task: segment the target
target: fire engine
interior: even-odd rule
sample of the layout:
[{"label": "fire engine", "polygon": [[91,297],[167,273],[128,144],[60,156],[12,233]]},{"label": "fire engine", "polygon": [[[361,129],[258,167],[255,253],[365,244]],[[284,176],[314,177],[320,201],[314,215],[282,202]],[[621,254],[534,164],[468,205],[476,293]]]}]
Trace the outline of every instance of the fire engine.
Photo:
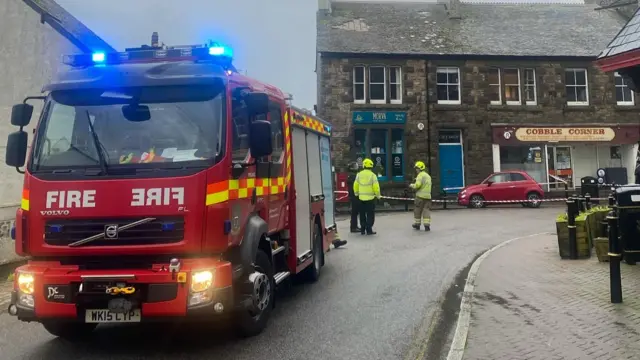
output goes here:
[{"label": "fire engine", "polygon": [[[13,233],[17,255],[30,256],[27,264],[16,269],[9,313],[24,321],[40,322],[51,334],[74,340],[92,332],[98,324],[231,318],[240,335],[253,336],[264,330],[275,303],[276,288],[294,275],[303,274],[312,281],[317,280],[336,232],[330,147],[331,124],[290,105],[283,91],[241,74],[234,68],[231,48],[212,42],[203,45],[135,48],[117,53],[99,53],[65,56],[64,63],[71,66],[42,89],[45,96],[29,97],[12,108],[11,123],[20,129],[8,136],[6,163],[24,174],[21,208],[17,210]],[[35,107],[27,103],[35,99],[44,101],[29,153],[27,131]]]}]

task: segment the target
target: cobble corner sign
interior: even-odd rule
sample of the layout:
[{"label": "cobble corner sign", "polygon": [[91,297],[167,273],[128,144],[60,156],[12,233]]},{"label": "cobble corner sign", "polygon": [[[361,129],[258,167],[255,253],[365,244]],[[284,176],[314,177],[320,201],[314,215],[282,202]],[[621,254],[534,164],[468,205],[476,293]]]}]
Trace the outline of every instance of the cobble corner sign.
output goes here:
[{"label": "cobble corner sign", "polygon": [[352,115],[352,120],[354,124],[405,124],[407,119],[407,112],[396,112],[374,111],[354,111]]},{"label": "cobble corner sign", "polygon": [[[520,141],[531,142],[580,142],[584,141],[601,142],[607,142],[611,141],[615,138],[616,134],[614,129],[606,127],[547,127],[537,127],[533,128],[518,128],[515,132],[515,138]],[[505,134],[505,140],[511,137]]]}]

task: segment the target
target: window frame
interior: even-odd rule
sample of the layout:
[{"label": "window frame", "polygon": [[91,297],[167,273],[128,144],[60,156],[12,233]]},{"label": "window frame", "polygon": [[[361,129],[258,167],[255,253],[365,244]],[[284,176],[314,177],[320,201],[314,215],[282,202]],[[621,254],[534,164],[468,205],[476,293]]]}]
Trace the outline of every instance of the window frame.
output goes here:
[{"label": "window frame", "polygon": [[[445,100],[437,99],[437,104],[450,105],[462,105],[461,96],[461,87],[460,68],[451,66],[442,66],[436,68],[436,97],[439,95],[437,90],[439,86],[446,86],[447,88],[454,85],[458,87],[458,100]],[[450,74],[454,68],[458,77],[458,81],[457,84],[451,83],[448,82],[448,75],[447,78],[447,83],[439,83],[437,77],[438,74],[441,73]]]},{"label": "window frame", "polygon": [[[523,75],[523,80],[524,80],[522,85],[524,90],[522,95],[526,94],[526,89],[528,88],[532,88],[534,101],[533,99],[532,101],[526,99],[523,97],[524,104],[527,105],[537,105],[537,88],[536,73],[536,69],[534,68],[524,68]],[[527,71],[531,71],[533,83],[531,84],[527,84]]]},{"label": "window frame", "polygon": [[[389,99],[389,104],[402,104],[403,98],[403,89],[402,66],[389,66],[388,69]],[[397,95],[398,99],[393,99],[391,95],[391,89],[396,86]],[[391,74],[395,72],[396,74],[396,82],[392,83],[391,78]]]},{"label": "window frame", "polygon": [[[518,68],[505,68],[502,70],[506,73],[508,71],[514,71],[515,69],[516,74],[517,84],[507,84],[506,80],[504,80],[503,79],[504,84],[505,94],[505,101],[506,105],[521,105],[522,103],[522,88],[521,84],[522,82],[520,76],[521,76],[520,69]],[[511,100],[507,100],[506,93],[506,89],[508,85],[510,87],[517,86],[518,100],[516,101]],[[506,79],[506,75],[503,77]]]},{"label": "window frame", "polygon": [[[625,83],[625,79],[616,71],[615,73],[614,71],[614,96],[616,96],[616,104],[619,106],[634,106],[635,104],[635,96],[634,91],[633,91],[629,88],[628,84]],[[619,87],[623,89],[622,94],[624,99],[624,90],[625,88],[629,90],[631,97],[630,101],[619,100],[617,97],[617,91],[616,91]],[[620,78],[622,82],[622,85],[618,85],[616,82],[616,78]]]},{"label": "window frame", "polygon": [[[373,130],[385,130],[385,143],[386,148],[384,156],[385,158],[385,171],[383,176],[378,177],[379,182],[398,181],[405,182],[406,172],[406,141],[405,126],[369,126],[363,125],[354,127],[354,132],[352,135],[353,146],[357,149],[355,154],[356,158],[360,156],[374,160],[373,156],[377,154],[371,154],[371,134]],[[391,171],[394,152],[393,154],[392,148],[393,134],[394,130],[401,130],[402,138],[402,176],[393,176],[392,169]],[[355,144],[356,138],[356,133],[359,131],[364,131],[364,153],[360,153]]]},{"label": "window frame", "polygon": [[[281,151],[277,159],[274,158],[274,154],[270,155],[270,162],[276,164],[280,165],[284,163],[286,148],[285,150],[284,137],[285,130],[284,127],[284,121],[283,110],[280,104],[274,101],[270,100],[269,103],[269,120],[271,127],[272,145],[277,132],[274,133],[274,113],[279,114],[279,133],[281,148],[277,150]],[[275,146],[272,150],[276,150]]]},{"label": "window frame", "polygon": [[[368,68],[368,81],[364,81],[367,84],[369,96],[369,104],[387,104],[387,67],[383,65],[369,65]],[[372,85],[383,85],[383,99],[371,99],[371,92],[372,94],[371,88]],[[372,69],[376,69],[379,68],[383,69],[383,82],[381,83],[378,82],[374,83],[371,80],[372,77],[371,74]],[[365,98],[366,100],[366,95]]]},{"label": "window frame", "polygon": [[[588,106],[590,102],[589,95],[589,89],[588,70],[585,68],[565,68],[564,72],[565,76],[564,83],[565,81],[565,94],[566,102],[567,106]],[[568,87],[578,88],[584,86],[585,90],[586,100],[585,102],[577,101],[569,101],[567,95],[566,95]],[[585,85],[578,85],[576,80],[576,84],[570,85],[566,83],[566,76],[567,72],[574,72],[574,79],[578,78],[575,76],[577,72],[584,72],[585,76]]]},{"label": "window frame", "polygon": [[499,99],[497,100],[490,100],[490,104],[495,105],[501,105],[502,103],[502,78],[501,74],[502,72],[500,68],[496,67],[491,67],[489,70],[488,74],[490,74],[493,70],[497,71],[498,79],[498,83],[496,84],[489,82],[489,86],[492,87],[497,86],[498,88],[498,95]]},{"label": "window frame", "polygon": [[[355,65],[352,72],[353,99],[353,103],[358,104],[366,104],[367,100],[367,78],[366,74],[367,74],[366,66],[362,65]],[[363,89],[363,99],[356,99],[356,86],[361,85]],[[358,69],[362,69],[362,82],[360,83],[356,81],[356,72]]]}]

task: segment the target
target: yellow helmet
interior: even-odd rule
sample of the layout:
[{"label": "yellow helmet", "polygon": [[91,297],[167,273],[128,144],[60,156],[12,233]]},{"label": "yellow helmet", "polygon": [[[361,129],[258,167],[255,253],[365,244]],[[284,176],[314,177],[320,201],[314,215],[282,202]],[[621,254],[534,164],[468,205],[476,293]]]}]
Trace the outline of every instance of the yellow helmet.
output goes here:
[{"label": "yellow helmet", "polygon": [[420,170],[420,171],[424,171],[426,168],[425,163],[421,161],[418,161],[416,162],[414,167]]},{"label": "yellow helmet", "polygon": [[367,158],[368,159],[364,159],[362,165],[363,163],[363,168],[368,169],[370,169],[374,167],[374,164],[372,160]]}]

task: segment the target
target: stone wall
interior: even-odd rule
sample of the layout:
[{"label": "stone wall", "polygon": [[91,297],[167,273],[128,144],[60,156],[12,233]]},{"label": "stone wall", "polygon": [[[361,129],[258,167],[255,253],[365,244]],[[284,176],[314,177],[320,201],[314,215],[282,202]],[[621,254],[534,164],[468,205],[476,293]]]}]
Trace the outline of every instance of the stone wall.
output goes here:
[{"label": "stone wall", "polygon": [[[351,111],[364,110],[407,111],[408,117],[405,132],[407,158],[405,162],[405,174],[412,175],[412,163],[418,159],[427,162],[432,176],[434,193],[440,191],[438,161],[438,129],[462,129],[464,145],[465,184],[480,182],[493,171],[491,123],[531,124],[639,123],[640,106],[616,106],[613,74],[606,74],[593,67],[590,61],[584,60],[556,62],[542,61],[526,61],[514,58],[499,61],[471,60],[427,60],[412,58],[342,58],[324,57],[320,71],[318,111],[319,116],[333,123],[333,139],[332,150],[337,171],[344,171],[347,163],[353,161],[354,127],[351,121]],[[383,105],[353,104],[352,68],[361,64],[385,64],[403,67],[404,95],[402,105],[387,104]],[[513,68],[532,68],[536,69],[537,105],[531,106],[489,105],[487,72],[490,67]],[[440,66],[460,67],[462,105],[440,105],[436,103],[436,69]],[[588,68],[589,106],[566,106],[564,75],[564,68]],[[388,195],[399,195],[406,187],[406,182],[398,183],[389,182],[382,185]],[[423,131],[417,130],[419,121],[428,127]],[[430,104],[427,112],[427,96]]]}]

